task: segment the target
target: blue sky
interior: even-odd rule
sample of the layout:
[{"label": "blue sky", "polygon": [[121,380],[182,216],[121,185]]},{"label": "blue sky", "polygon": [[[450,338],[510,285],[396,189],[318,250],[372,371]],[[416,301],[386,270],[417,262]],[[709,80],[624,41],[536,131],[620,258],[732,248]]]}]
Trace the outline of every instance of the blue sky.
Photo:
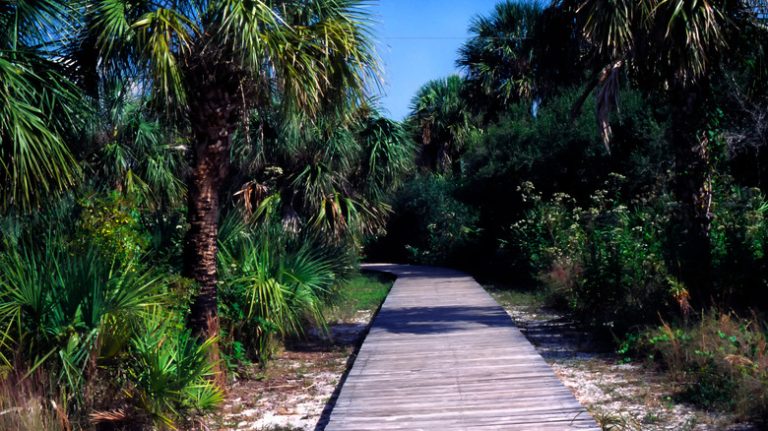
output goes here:
[{"label": "blue sky", "polygon": [[378,23],[376,29],[379,53],[383,61],[384,73],[384,93],[381,98],[381,104],[387,114],[398,121],[407,115],[411,99],[420,86],[430,80],[446,76],[457,71],[455,64],[458,49],[468,37],[467,31],[471,18],[478,14],[488,14],[499,0],[378,0],[374,7],[373,15]]}]

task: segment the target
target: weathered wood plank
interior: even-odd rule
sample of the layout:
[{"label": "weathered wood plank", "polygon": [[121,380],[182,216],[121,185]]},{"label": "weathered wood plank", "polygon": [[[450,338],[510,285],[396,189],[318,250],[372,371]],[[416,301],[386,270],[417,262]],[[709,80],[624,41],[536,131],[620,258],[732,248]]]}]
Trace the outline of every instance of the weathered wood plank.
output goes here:
[{"label": "weathered wood plank", "polygon": [[398,278],[373,323],[341,390],[325,431],[400,430],[600,430],[593,419],[554,375],[551,369],[517,328],[499,305],[470,277],[463,273],[447,269],[399,265],[382,265],[371,268],[395,274]]}]

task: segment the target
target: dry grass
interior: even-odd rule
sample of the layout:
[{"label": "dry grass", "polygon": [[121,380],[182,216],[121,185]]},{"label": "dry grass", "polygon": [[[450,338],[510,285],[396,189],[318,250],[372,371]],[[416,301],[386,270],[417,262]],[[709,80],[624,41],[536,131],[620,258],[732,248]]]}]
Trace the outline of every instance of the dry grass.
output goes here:
[{"label": "dry grass", "polygon": [[44,378],[39,375],[34,375],[28,378],[12,375],[0,381],[0,430],[29,431],[72,431],[72,426],[62,405],[43,395],[49,392],[45,389]]},{"label": "dry grass", "polygon": [[768,347],[765,330],[759,318],[743,319],[731,314],[712,312],[700,317],[698,323],[687,326],[675,327],[665,323],[655,330],[647,332],[640,341],[639,351],[649,351],[661,363],[668,374],[686,385],[686,390],[681,394],[682,398],[707,408],[733,412],[739,418],[768,422]]}]

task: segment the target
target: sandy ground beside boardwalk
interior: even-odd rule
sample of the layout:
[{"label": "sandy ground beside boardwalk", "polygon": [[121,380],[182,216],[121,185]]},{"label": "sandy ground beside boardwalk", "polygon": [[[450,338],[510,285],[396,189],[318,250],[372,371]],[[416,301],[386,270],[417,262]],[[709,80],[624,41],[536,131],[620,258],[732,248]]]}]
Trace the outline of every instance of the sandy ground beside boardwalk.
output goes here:
[{"label": "sandy ground beside boardwalk", "polygon": [[372,312],[357,312],[354,318],[330,325],[331,337],[325,337],[313,330],[305,340],[297,340],[286,343],[286,347],[270,362],[266,370],[261,370],[256,364],[241,371],[241,376],[230,386],[222,413],[210,421],[209,429],[214,430],[298,431],[322,429],[327,418],[326,407],[348,367],[352,362],[355,350],[372,318]]},{"label": "sandy ground beside boardwalk", "polygon": [[760,429],[750,424],[736,424],[731,416],[701,410],[693,406],[675,401],[675,395],[682,390],[681,386],[661,373],[638,364],[626,364],[607,347],[595,344],[590,334],[580,330],[564,316],[538,306],[509,304],[501,294],[491,291],[518,326],[550,365],[558,377],[606,430],[625,431],[756,431]]}]

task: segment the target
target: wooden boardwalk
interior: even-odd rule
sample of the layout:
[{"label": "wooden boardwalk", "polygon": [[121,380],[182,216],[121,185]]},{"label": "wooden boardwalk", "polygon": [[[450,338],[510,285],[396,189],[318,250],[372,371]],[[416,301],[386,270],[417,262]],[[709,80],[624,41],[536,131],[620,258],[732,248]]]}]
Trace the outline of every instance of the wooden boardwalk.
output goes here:
[{"label": "wooden boardwalk", "polygon": [[396,274],[398,278],[375,320],[343,385],[325,431],[402,430],[525,430],[537,431],[558,430],[600,430],[593,419],[554,375],[552,370],[516,327],[502,308],[469,275],[446,269],[398,265],[372,265],[367,268]]}]

